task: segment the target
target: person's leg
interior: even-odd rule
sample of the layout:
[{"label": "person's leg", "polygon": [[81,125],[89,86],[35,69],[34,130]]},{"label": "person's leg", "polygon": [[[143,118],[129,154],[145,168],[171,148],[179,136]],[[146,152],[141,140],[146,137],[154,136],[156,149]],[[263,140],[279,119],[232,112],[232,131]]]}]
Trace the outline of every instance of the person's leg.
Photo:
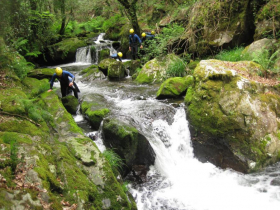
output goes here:
[{"label": "person's leg", "polygon": [[61,91],[62,97],[65,97],[67,93],[67,86],[61,84]]},{"label": "person's leg", "polygon": [[131,49],[132,55],[132,59],[135,60],[136,58],[136,51],[135,46],[132,46]]},{"label": "person's leg", "polygon": [[69,87],[69,91],[70,90],[74,92],[74,96],[78,99],[78,92],[76,88],[72,86],[73,87]]}]

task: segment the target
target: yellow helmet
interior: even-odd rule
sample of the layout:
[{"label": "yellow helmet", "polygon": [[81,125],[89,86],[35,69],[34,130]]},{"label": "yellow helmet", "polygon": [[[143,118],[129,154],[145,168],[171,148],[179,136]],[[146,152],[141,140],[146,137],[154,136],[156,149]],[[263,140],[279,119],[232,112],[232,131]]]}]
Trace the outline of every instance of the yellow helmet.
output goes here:
[{"label": "yellow helmet", "polygon": [[129,31],[131,34],[134,33],[134,29],[130,29]]},{"label": "yellow helmet", "polygon": [[60,67],[57,67],[55,70],[55,71],[57,75],[57,76],[61,76],[63,71]]},{"label": "yellow helmet", "polygon": [[121,57],[124,55],[120,52],[118,52],[118,56]]},{"label": "yellow helmet", "polygon": [[155,31],[151,31],[151,34],[154,35],[155,33]]},{"label": "yellow helmet", "polygon": [[146,35],[147,34],[143,32],[142,35],[142,37],[145,37]]}]

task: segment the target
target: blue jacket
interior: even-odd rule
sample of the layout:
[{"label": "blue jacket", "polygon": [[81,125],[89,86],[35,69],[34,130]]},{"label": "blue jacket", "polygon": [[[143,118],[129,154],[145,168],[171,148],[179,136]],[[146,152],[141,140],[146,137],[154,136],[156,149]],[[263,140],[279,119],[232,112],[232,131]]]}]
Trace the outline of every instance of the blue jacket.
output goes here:
[{"label": "blue jacket", "polygon": [[137,43],[138,40],[139,44],[143,43],[141,41],[141,40],[137,34],[132,34],[130,35],[129,36],[129,46],[130,46]]},{"label": "blue jacket", "polygon": [[52,89],[54,81],[56,80],[54,79],[58,79],[59,80],[61,85],[67,85],[67,87],[69,83],[73,81],[73,83],[75,78],[74,75],[67,71],[63,70],[62,75],[61,77],[60,77],[56,75],[58,74],[54,73],[50,81],[50,89]]}]

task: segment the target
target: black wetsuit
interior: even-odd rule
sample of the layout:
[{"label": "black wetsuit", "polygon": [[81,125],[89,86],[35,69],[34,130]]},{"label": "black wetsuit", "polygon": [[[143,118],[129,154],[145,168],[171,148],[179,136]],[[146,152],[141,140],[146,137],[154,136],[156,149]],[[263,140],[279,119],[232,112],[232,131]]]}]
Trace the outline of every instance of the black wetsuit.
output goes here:
[{"label": "black wetsuit", "polygon": [[[64,97],[73,91],[76,98],[78,99],[78,92],[80,92],[78,88],[78,87],[74,81],[75,78],[74,75],[67,71],[63,70],[62,75],[60,78],[55,72],[53,75],[50,81],[50,89],[52,89],[55,79],[58,79],[60,81],[61,91],[62,97]],[[70,87],[69,85],[72,81],[73,83],[74,84]]]}]

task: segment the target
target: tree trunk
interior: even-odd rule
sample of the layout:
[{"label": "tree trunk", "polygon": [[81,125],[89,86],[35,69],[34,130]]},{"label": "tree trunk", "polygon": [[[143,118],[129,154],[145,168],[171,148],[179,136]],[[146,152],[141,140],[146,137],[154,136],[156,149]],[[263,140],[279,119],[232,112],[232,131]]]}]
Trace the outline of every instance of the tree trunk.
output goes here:
[{"label": "tree trunk", "polygon": [[62,21],[61,26],[59,33],[60,35],[64,35],[65,32],[66,22],[65,6],[65,0],[60,0],[60,8],[62,17]]},{"label": "tree trunk", "polygon": [[137,0],[132,0],[131,4],[130,2],[129,4],[128,0],[118,0],[124,7],[127,12],[128,16],[128,17],[134,30],[136,34],[140,35],[140,29],[137,18],[136,10],[136,6]]}]

